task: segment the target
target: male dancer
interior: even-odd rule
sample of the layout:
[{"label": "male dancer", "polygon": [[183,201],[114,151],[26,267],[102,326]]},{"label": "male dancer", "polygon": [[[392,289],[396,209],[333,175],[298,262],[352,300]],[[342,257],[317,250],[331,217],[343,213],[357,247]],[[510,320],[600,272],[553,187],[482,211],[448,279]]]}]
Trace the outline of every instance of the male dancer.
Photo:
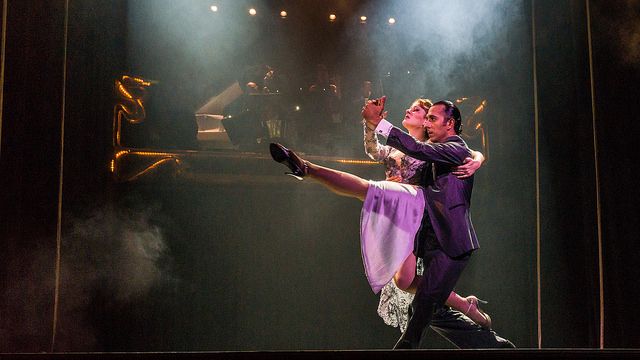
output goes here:
[{"label": "male dancer", "polygon": [[368,126],[373,127],[378,134],[387,137],[387,144],[414,158],[428,162],[426,174],[423,184],[425,199],[425,209],[420,230],[414,244],[414,252],[417,257],[423,258],[425,268],[421,279],[417,286],[416,295],[411,305],[412,313],[405,331],[393,348],[418,348],[424,330],[431,323],[434,312],[442,306],[453,289],[472,253],[479,245],[471,222],[469,210],[474,177],[460,179],[452,174],[453,167],[463,164],[465,158],[470,156],[470,150],[460,136],[461,130],[461,115],[457,107],[449,101],[437,101],[429,110],[425,124],[429,139],[427,143],[419,142],[382,118],[385,98],[369,102],[363,109],[362,115]]}]

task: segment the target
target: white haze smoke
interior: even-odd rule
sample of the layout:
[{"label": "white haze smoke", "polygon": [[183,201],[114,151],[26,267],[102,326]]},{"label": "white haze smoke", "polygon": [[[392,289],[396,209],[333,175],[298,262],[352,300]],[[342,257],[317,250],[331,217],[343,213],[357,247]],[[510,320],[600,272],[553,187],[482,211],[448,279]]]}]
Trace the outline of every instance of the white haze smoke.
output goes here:
[{"label": "white haze smoke", "polygon": [[99,319],[125,304],[134,303],[144,298],[154,287],[171,278],[168,273],[168,266],[162,265],[171,259],[167,253],[167,247],[161,229],[150,221],[153,209],[138,211],[108,207],[96,211],[85,219],[75,219],[67,221],[71,226],[64,234],[62,248],[59,321],[56,351],[90,351],[103,350],[97,335],[100,324],[91,319]]},{"label": "white haze smoke", "polygon": [[407,43],[407,49],[400,48],[395,44],[381,44],[377,50],[377,57],[381,59],[397,56],[399,61],[409,56],[416,69],[424,75],[430,89],[437,89],[439,94],[446,94],[453,89],[452,78],[461,76],[457,73],[467,73],[466,77],[481,73],[494,64],[497,59],[508,55],[507,41],[511,25],[522,18],[522,1],[506,1],[490,0],[478,1],[456,0],[437,0],[423,1],[408,0],[390,2],[381,8],[377,1],[369,11],[376,11],[378,19],[393,16],[398,18],[394,32],[399,33],[399,43]]},{"label": "white haze smoke", "polygon": [[152,286],[160,281],[163,274],[159,261],[167,249],[160,228],[149,221],[150,211],[138,213],[128,210],[117,210],[112,208],[96,212],[87,220],[77,222],[70,233],[64,237],[66,246],[63,250],[66,264],[74,277],[79,275],[87,281],[89,286],[94,280],[106,284],[117,301],[126,301],[142,296],[148,292]]},{"label": "white haze smoke", "polygon": [[[96,351],[103,350],[99,335],[101,325],[98,321],[122,306],[143,300],[154,287],[174,280],[169,274],[169,266],[165,264],[171,260],[162,230],[150,220],[154,210],[137,211],[108,207],[94,212],[83,219],[65,219],[66,224],[62,239],[57,331],[55,351]],[[51,332],[51,312],[53,308],[55,248],[51,246],[52,239],[43,239],[37,248],[12,249],[9,268],[18,269],[2,289],[2,325],[0,329],[0,350],[14,352],[33,352],[48,351],[50,344],[46,339]],[[3,324],[12,324],[8,328]]]}]

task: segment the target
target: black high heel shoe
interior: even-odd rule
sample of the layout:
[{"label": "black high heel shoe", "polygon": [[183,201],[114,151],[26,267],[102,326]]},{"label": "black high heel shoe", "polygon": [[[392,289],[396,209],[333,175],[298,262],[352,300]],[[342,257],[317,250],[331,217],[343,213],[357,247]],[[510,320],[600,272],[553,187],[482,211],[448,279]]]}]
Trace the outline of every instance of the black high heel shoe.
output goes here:
[{"label": "black high heel shoe", "polygon": [[288,149],[282,145],[277,143],[270,143],[270,152],[272,157],[275,161],[283,164],[288,167],[292,171],[290,172],[284,173],[291,176],[299,180],[303,180],[303,177],[307,174],[308,164],[298,156],[292,151]]}]

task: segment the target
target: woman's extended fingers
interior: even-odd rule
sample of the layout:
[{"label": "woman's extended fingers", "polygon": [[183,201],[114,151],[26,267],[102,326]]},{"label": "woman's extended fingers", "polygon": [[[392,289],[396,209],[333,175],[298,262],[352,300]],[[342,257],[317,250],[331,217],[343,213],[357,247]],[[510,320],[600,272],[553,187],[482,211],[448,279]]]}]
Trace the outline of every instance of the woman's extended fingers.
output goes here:
[{"label": "woman's extended fingers", "polygon": [[453,169],[452,174],[453,174],[460,179],[468,178],[474,174],[476,170],[480,167],[480,162],[476,161],[471,158],[466,157],[463,164]]}]

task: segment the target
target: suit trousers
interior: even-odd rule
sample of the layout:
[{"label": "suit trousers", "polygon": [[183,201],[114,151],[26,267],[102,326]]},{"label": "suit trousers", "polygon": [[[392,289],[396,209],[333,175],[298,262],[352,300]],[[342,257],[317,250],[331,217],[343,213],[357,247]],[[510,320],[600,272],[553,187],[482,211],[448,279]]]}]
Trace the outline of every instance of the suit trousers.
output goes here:
[{"label": "suit trousers", "polygon": [[470,253],[456,258],[450,258],[441,248],[425,250],[423,255],[424,265],[424,269],[422,277],[417,285],[416,294],[411,305],[411,309],[412,313],[407,325],[407,328],[394,348],[419,348],[420,343],[423,333],[430,324],[435,311],[443,306],[449,295],[454,288],[462,272],[466,266],[470,257]]},{"label": "suit trousers", "polygon": [[460,312],[444,306],[436,310],[432,318],[430,326],[436,332],[458,348],[463,349],[478,349],[501,348],[515,348],[514,344],[508,340],[499,336],[495,331],[488,329],[482,327]]}]

